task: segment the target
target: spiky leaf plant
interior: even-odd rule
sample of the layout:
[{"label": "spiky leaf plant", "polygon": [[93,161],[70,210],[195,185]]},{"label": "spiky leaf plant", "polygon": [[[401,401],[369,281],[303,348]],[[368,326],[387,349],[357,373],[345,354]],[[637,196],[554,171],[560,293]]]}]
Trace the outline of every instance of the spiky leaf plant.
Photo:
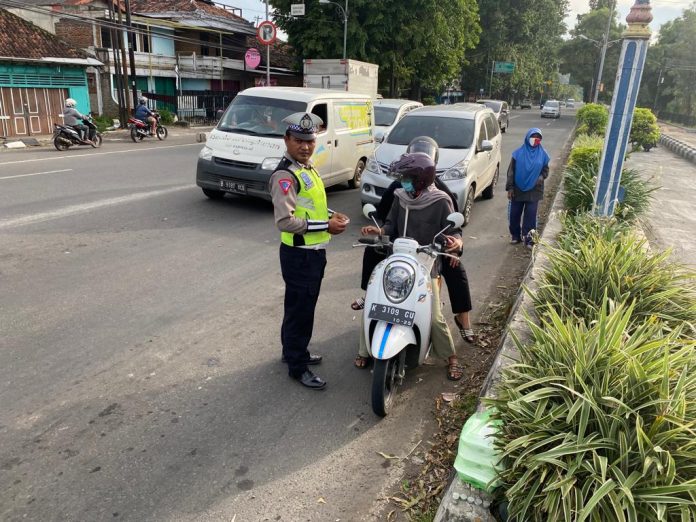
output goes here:
[{"label": "spiky leaf plant", "polygon": [[503,424],[494,442],[506,465],[501,477],[509,506],[510,520],[523,521],[613,522],[696,521],[696,343],[674,332],[662,337],[659,325],[648,321],[629,332],[628,326],[634,314],[632,306],[618,305],[610,312],[610,301],[605,299],[597,320],[589,326],[572,320],[564,320],[552,309],[539,325],[530,322],[533,342],[523,346],[516,340],[520,353],[520,361],[504,370],[496,399],[488,401]]}]

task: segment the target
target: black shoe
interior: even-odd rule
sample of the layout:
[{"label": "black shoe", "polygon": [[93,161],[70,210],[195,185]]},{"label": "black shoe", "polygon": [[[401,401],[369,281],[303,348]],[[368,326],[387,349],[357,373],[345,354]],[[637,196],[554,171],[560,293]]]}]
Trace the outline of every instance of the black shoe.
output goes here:
[{"label": "black shoe", "polygon": [[293,377],[298,381],[304,386],[313,389],[320,390],[326,387],[326,382],[321,378],[309,370],[307,370],[298,377]]},{"label": "black shoe", "polygon": [[[309,360],[305,363],[308,365],[317,365],[321,363],[323,358],[321,355],[310,355],[310,356]],[[287,358],[283,355],[281,359],[282,364],[283,363],[287,363]]]}]

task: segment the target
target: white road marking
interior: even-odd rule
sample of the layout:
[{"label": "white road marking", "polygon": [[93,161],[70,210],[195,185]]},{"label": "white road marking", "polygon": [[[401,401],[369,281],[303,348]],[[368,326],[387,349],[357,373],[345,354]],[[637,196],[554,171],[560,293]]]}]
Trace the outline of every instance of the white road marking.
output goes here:
[{"label": "white road marking", "polygon": [[25,174],[0,177],[0,180],[4,180],[25,177],[42,175],[74,171],[72,169],[63,169],[59,170],[41,172]]},{"label": "white road marking", "polygon": [[45,158],[12,161],[8,162],[0,163],[0,166],[7,165],[18,164],[42,161],[51,161],[61,159],[66,159],[83,157],[87,156],[91,157],[100,155],[119,154],[124,153],[157,150],[190,146],[197,146],[201,147],[205,144],[199,143],[194,143],[190,144],[184,144],[167,146],[163,146],[131,149],[116,151],[100,152],[80,154],[75,154],[60,156],[53,156]]},{"label": "white road marking", "polygon": [[50,220],[57,219],[106,207],[143,200],[150,198],[185,190],[191,189],[193,185],[188,184],[166,189],[144,192],[82,204],[69,206],[61,209],[8,219],[0,220],[0,230],[10,228],[33,224]]}]

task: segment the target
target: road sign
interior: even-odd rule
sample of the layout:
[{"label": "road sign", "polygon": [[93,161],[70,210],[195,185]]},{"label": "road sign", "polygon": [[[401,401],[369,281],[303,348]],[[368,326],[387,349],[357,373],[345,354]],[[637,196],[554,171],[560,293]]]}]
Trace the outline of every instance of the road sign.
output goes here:
[{"label": "road sign", "polygon": [[253,69],[257,68],[261,61],[261,55],[259,51],[255,48],[249,48],[245,54],[245,63],[248,68]]},{"label": "road sign", "polygon": [[291,15],[294,16],[304,16],[305,14],[305,4],[291,4]]},{"label": "road sign", "polygon": [[514,72],[515,66],[514,62],[504,62],[494,61],[494,68],[493,72],[501,74],[509,74]]},{"label": "road sign", "polygon": [[260,23],[257,29],[257,38],[259,42],[265,45],[270,45],[276,40],[277,36],[277,28],[272,22],[267,20]]}]

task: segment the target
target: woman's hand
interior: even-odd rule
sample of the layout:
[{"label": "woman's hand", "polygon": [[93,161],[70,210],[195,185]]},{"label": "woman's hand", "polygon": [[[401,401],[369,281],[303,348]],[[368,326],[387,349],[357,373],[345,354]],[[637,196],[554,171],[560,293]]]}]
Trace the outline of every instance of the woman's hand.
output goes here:
[{"label": "woman's hand", "polygon": [[509,201],[510,200],[512,200],[514,195],[514,191],[513,190],[509,190],[507,193]]},{"label": "woman's hand", "polygon": [[365,236],[374,234],[379,235],[383,235],[383,230],[375,226],[369,225],[371,226],[366,226],[361,228],[361,235]]},{"label": "woman's hand", "polygon": [[[445,235],[445,251],[449,253],[454,253],[455,255],[459,255],[463,249],[463,241],[461,238],[454,236],[449,236]],[[460,261],[458,258],[448,258],[451,267],[455,268],[459,265]]]}]

